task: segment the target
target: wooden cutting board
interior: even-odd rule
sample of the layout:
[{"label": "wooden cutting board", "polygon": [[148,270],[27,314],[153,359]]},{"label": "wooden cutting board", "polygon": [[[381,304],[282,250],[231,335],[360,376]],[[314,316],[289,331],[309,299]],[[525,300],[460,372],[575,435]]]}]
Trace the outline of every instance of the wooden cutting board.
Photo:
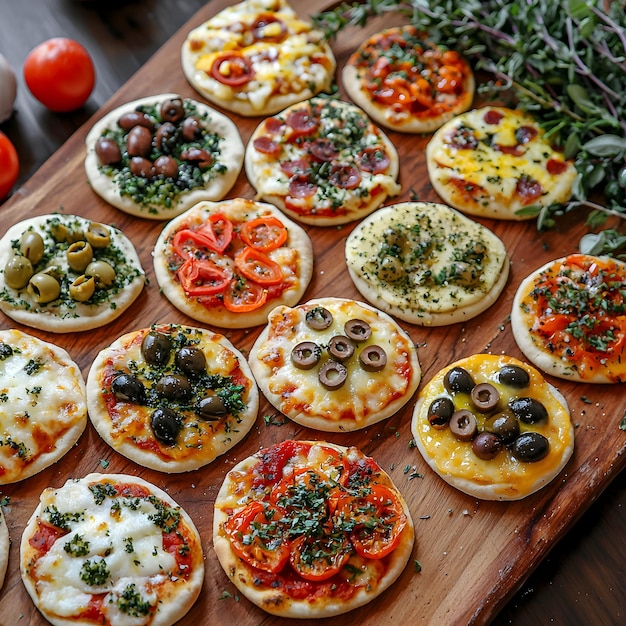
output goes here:
[{"label": "wooden cutting board", "polygon": [[[100,471],[129,473],[143,477],[166,491],[189,512],[201,533],[207,571],[201,597],[180,624],[317,624],[316,620],[284,620],[267,615],[238,594],[219,566],[211,542],[214,497],[229,468],[262,447],[290,438],[328,440],[338,444],[357,446],[387,470],[407,500],[415,523],[416,539],[413,557],[397,582],[374,602],[349,614],[350,622],[373,625],[382,623],[443,624],[487,623],[494,617],[543,557],[626,464],[626,433],[617,428],[626,406],[623,385],[584,385],[549,378],[567,398],[576,430],[576,450],[566,469],[548,487],[522,501],[510,503],[478,501],[451,488],[430,470],[411,441],[410,422],[413,400],[397,415],[368,429],[347,434],[328,434],[306,429],[290,422],[283,425],[266,424],[263,417],[276,411],[263,399],[256,425],[242,443],[204,469],[186,474],[169,475],[140,467],[109,449],[90,424],[76,445],[59,463],[20,483],[0,487],[0,493],[11,498],[5,513],[12,541],[8,571],[1,598],[0,625],[46,624],[28,597],[19,575],[19,543],[23,529],[45,487],[61,485],[69,478]],[[1,209],[0,231],[29,216],[60,211],[114,224],[134,241],[150,282],[132,308],[110,325],[90,332],[56,335],[21,326],[22,330],[64,347],[79,364],[85,377],[97,352],[125,332],[160,322],[197,324],[176,310],[159,292],[152,268],[151,251],[163,223],[131,217],[105,204],[88,186],[83,167],[84,139],[93,122],[115,106],[142,96],[174,91],[188,97],[200,98],[186,82],[180,66],[180,48],[187,32],[230,3],[225,0],[213,0],[198,12],[89,122],[79,129]],[[446,327],[429,329],[402,323],[417,345],[424,383],[446,364],[477,352],[505,353],[523,359],[510,331],[509,315],[516,286],[529,272],[550,260],[576,251],[578,239],[586,231],[582,216],[571,215],[561,220],[556,229],[538,234],[535,223],[483,222],[505,242],[513,264],[505,292],[489,310],[476,319]],[[307,227],[315,252],[314,276],[303,300],[321,296],[360,297],[345,268],[343,246],[353,224],[335,228]],[[401,156],[400,180],[403,190],[397,200],[439,201],[428,180],[424,152],[428,137],[389,133]],[[399,22],[393,14],[371,21],[365,29],[349,28],[331,42],[340,67],[367,34]],[[261,328],[224,332],[244,353],[251,347]],[[328,7],[326,0],[294,0],[293,7],[304,16]],[[259,120],[232,115],[246,143]],[[242,172],[229,196],[254,197],[254,192]],[[0,329],[17,326],[8,317],[0,317]],[[346,623],[346,615],[324,621],[330,626]]]}]

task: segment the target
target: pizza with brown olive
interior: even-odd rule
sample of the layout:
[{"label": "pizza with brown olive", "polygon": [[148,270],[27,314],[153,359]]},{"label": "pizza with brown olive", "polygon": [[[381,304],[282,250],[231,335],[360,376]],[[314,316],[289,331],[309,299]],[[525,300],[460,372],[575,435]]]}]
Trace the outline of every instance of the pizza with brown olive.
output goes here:
[{"label": "pizza with brown olive", "polygon": [[561,472],[572,455],[574,447],[574,432],[566,399],[533,367],[507,355],[476,354],[453,363],[439,371],[419,393],[412,420],[412,432],[418,448],[428,465],[450,485],[471,496],[487,500],[519,500],[543,488]]},{"label": "pizza with brown olive", "polygon": [[0,309],[9,317],[22,324],[53,333],[74,332],[88,330],[105,325],[121,316],[139,296],[145,284],[145,275],[133,244],[118,228],[73,215],[50,214],[33,217],[11,226],[0,240]]},{"label": "pizza with brown olive", "polygon": [[259,398],[255,381],[243,356],[225,337],[208,330],[175,324],[159,324],[151,327],[126,333],[97,355],[88,374],[87,397],[90,418],[97,431],[112,448],[140,465],[168,473],[183,472],[198,469],[233,447],[246,436],[256,420]]},{"label": "pizza with brown olive", "polygon": [[327,432],[352,431],[364,428],[391,416],[408,402],[419,384],[421,372],[416,349],[410,337],[391,317],[367,304],[349,299],[326,297],[312,300],[292,308],[280,305],[270,313],[267,325],[258,337],[250,351],[249,363],[260,389],[275,408],[294,421],[304,426]]}]

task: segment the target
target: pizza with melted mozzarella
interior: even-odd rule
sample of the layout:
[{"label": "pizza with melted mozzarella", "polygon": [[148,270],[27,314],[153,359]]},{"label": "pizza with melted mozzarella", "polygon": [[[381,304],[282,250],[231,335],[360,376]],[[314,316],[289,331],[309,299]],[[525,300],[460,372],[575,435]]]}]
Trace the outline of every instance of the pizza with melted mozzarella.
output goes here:
[{"label": "pizza with melted mozzarella", "polygon": [[10,540],[8,530],[1,506],[0,507],[0,589],[2,588],[4,581],[8,565],[9,552],[10,546]]}]

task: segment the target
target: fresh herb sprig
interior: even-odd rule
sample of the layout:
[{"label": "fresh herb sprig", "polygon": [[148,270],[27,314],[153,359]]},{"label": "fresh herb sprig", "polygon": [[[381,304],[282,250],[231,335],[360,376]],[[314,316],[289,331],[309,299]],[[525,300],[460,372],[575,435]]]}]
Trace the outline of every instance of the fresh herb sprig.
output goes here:
[{"label": "fresh herb sprig", "polygon": [[[435,3],[428,0],[364,0],[357,3],[343,3],[334,9],[312,16],[315,23],[330,40],[348,26],[364,26],[370,17],[393,12],[403,16],[441,45],[456,49],[472,60],[476,69],[490,73],[493,78],[479,88],[482,93],[505,100],[511,92],[521,108],[534,115],[552,141],[563,146],[567,158],[574,158],[578,174],[571,202],[545,207],[529,207],[523,212],[537,218],[538,229],[553,227],[557,217],[580,207],[588,209],[587,224],[592,230],[601,227],[611,215],[626,219],[626,56],[626,11],[623,2],[596,0],[446,0]],[[615,238],[607,237],[609,245],[600,252],[615,254]],[[606,202],[602,205],[592,200],[601,191]]]}]

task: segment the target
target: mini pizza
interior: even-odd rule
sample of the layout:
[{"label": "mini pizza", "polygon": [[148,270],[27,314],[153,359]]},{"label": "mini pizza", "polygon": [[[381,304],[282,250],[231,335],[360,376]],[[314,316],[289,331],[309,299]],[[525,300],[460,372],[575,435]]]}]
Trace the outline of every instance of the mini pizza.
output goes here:
[{"label": "mini pizza", "polygon": [[13,225],[0,240],[0,309],[9,317],[22,324],[53,333],[75,332],[88,330],[106,325],[121,316],[139,296],[145,284],[145,275],[133,243],[117,228],[72,215],[51,214],[33,217]]},{"label": "mini pizza", "polygon": [[460,360],[444,368],[420,391],[412,419],[412,431],[416,444],[428,465],[450,485],[471,496],[486,500],[519,500],[541,489],[560,473],[573,453],[574,433],[566,400],[559,391],[547,382],[536,369],[512,357],[505,355],[478,354]]},{"label": "mini pizza", "polygon": [[126,103],[110,112],[94,124],[86,138],[85,170],[92,189],[108,203],[130,215],[156,220],[166,220],[180,214],[200,200],[221,200],[234,184],[242,168],[244,147],[236,125],[229,118],[201,102],[170,93],[155,95]]},{"label": "mini pizza", "polygon": [[87,409],[85,383],[80,369],[64,349],[18,330],[0,330],[0,485],[17,482],[34,475],[56,462],[68,452],[84,431],[87,421]]},{"label": "mini pizza", "polygon": [[170,473],[195,470],[209,463],[241,441],[252,427],[257,417],[259,397],[255,381],[243,356],[225,337],[207,330],[174,324],[162,324],[124,334],[98,354],[91,367],[87,381],[87,398],[90,418],[97,431],[110,446],[128,458],[143,466]]},{"label": "mini pizza", "polygon": [[293,308],[280,306],[270,313],[267,325],[258,337],[249,354],[249,362],[257,383],[270,403],[280,412],[303,426],[329,432],[352,431],[370,426],[393,415],[408,402],[418,386],[421,374],[416,348],[407,333],[388,315],[367,304],[348,299],[328,297],[312,300]]},{"label": "mini pizza", "polygon": [[175,307],[198,321],[225,328],[246,328],[265,323],[269,312],[279,304],[293,305],[298,302],[311,280],[313,265],[313,253],[310,238],[303,229],[271,205],[240,198],[217,202],[201,202],[168,224],[161,232],[153,253],[156,278],[163,293]]},{"label": "mini pizza", "polygon": [[46,619],[56,626],[84,626],[96,624],[110,626],[171,626],[187,613],[199,595],[204,577],[203,553],[198,532],[188,514],[164,491],[138,477],[121,474],[89,474],[83,478],[69,480],[60,488],[49,487],[42,492],[39,503],[22,534],[20,559],[22,580],[34,604]]},{"label": "mini pizza", "polygon": [[300,19],[286,0],[247,0],[225,8],[206,22],[189,33],[182,47],[181,61],[184,74],[194,89],[211,102],[229,111],[245,116],[268,116],[292,104],[306,99],[330,88],[336,67],[334,56],[321,31],[314,29],[311,24]]},{"label": "mini pizza", "polygon": [[533,272],[521,282],[514,298],[511,315],[511,325],[514,337],[520,349],[529,360],[546,373],[564,379],[590,383],[613,383],[626,382],[626,263],[617,259],[580,254],[573,254],[548,263]]},{"label": "mini pizza", "polygon": [[7,570],[10,545],[10,539],[6,523],[1,506],[0,507],[0,589],[2,588]]},{"label": "mini pizza", "polygon": [[467,320],[480,314],[494,303],[504,288],[509,274],[509,261],[503,242],[487,228],[445,205],[420,202],[407,202],[381,208],[361,222],[346,239],[345,251],[348,271],[359,292],[371,303],[397,318],[415,324],[426,326],[439,326]]},{"label": "mini pizza", "polygon": [[372,123],[364,112],[354,105],[335,99],[318,97],[294,105],[276,115],[265,119],[254,131],[246,149],[245,168],[248,179],[257,192],[257,197],[274,204],[286,214],[303,223],[321,226],[339,225],[364,217],[380,206],[388,196],[395,196],[401,191],[398,182],[399,162],[397,151],[386,135]]},{"label": "mini pizza", "polygon": [[213,544],[220,563],[231,581],[250,601],[269,613],[287,618],[324,618],[344,613],[370,602],[381,594],[400,576],[410,557],[414,541],[414,527],[406,502],[389,477],[374,460],[354,447],[347,448],[324,442],[288,440],[258,452],[237,464],[226,476],[215,500]]},{"label": "mini pizza", "polygon": [[544,132],[533,118],[519,110],[488,106],[461,114],[444,124],[431,139],[426,150],[427,167],[431,183],[444,202],[465,213],[482,217],[510,220],[532,219],[533,214],[519,211],[530,206],[547,206],[568,201],[577,173],[573,162],[565,159],[562,153],[553,148],[545,137]]},{"label": "mini pizza", "polygon": [[474,96],[475,82],[473,72],[468,62],[456,51],[444,49],[429,41],[413,26],[405,25],[384,30],[371,36],[349,58],[342,72],[343,85],[350,98],[370,115],[378,124],[396,131],[411,133],[430,133],[455,116],[470,109]]}]

